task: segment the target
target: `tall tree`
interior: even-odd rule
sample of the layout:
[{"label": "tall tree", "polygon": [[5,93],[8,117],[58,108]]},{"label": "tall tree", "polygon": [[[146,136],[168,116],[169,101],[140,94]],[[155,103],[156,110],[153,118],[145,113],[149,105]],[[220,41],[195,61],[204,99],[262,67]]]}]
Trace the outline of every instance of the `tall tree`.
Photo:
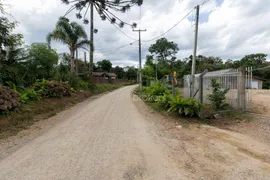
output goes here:
[{"label": "tall tree", "polygon": [[112,63],[108,60],[104,59],[104,60],[97,62],[98,67],[99,71],[101,71],[110,72],[112,68]]},{"label": "tall tree", "polygon": [[125,73],[124,68],[120,67],[121,66],[117,66],[113,68],[112,71],[113,72],[116,74],[118,79],[123,79],[125,77]]},{"label": "tall tree", "polygon": [[94,12],[93,14],[94,8],[95,8],[102,20],[107,20],[111,22],[113,24],[118,24],[121,29],[125,24],[129,25],[134,28],[138,25],[136,23],[130,24],[121,20],[120,18],[115,15],[112,11],[119,11],[124,13],[129,10],[132,6],[137,5],[139,6],[143,4],[143,0],[60,0],[64,3],[68,5],[68,4],[72,3],[72,5],[69,10],[68,10],[64,16],[64,17],[68,14],[74,10],[77,10],[76,17],[79,19],[83,19],[84,23],[87,24],[90,22],[86,16],[88,11],[90,11],[90,19],[91,23],[90,28],[90,42],[91,40],[90,49],[90,72],[94,71],[93,70],[94,63],[93,62],[93,56],[94,46],[93,33],[99,31],[96,29],[94,29],[94,16],[93,18]]},{"label": "tall tree", "polygon": [[41,44],[35,44],[30,47],[29,52],[29,58],[26,63],[27,63],[27,69],[26,76],[30,82],[35,82],[36,79],[40,79],[44,78],[47,79],[51,79],[53,74],[53,71],[58,62],[58,55],[55,50],[49,49],[47,45]]},{"label": "tall tree", "polygon": [[176,60],[176,55],[179,49],[177,44],[171,41],[170,43],[166,38],[160,38],[162,39],[158,39],[155,44],[152,44],[149,49],[149,51],[158,61],[162,61],[170,63]]},{"label": "tall tree", "polygon": [[[22,59],[23,55],[23,50],[22,48],[18,48],[16,47],[22,45],[23,34],[17,34],[13,32],[15,28],[17,23],[15,22],[10,22],[6,17],[2,16],[1,18],[0,16],[0,83],[6,83],[7,81],[11,81],[15,82],[18,81],[19,75],[18,77],[18,72],[19,68],[18,65],[18,61]],[[2,5],[0,2],[0,14],[4,14],[5,13]]]},{"label": "tall tree", "polygon": [[75,63],[75,53],[78,48],[84,48],[88,46],[89,46],[89,40],[87,40],[87,34],[82,26],[75,22],[71,22],[71,23],[66,19],[60,18],[56,25],[55,30],[47,35],[47,40],[50,45],[52,39],[67,45],[70,51],[71,59],[71,71],[73,72],[75,71],[74,67]]}]

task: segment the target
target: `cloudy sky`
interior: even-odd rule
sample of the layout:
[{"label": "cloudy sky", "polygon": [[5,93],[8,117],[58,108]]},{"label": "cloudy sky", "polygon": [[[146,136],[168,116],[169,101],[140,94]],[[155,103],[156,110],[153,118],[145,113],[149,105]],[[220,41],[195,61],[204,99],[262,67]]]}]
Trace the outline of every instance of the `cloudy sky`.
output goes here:
[{"label": "cloudy sky", "polygon": [[[256,53],[263,53],[270,54],[270,23],[269,25],[270,13],[269,8],[270,0],[210,0],[201,7],[200,12],[199,34],[198,43],[198,53],[207,56],[217,56],[226,59],[239,59],[247,54]],[[61,3],[61,0],[2,0],[6,4],[10,4],[12,7],[6,6],[6,11],[11,13],[15,19],[20,23],[15,32],[23,33],[26,45],[36,42],[45,42],[46,35],[54,29],[57,20],[59,16],[63,16],[69,7]],[[131,23],[136,21],[138,26],[148,31],[142,33],[142,40],[147,41],[152,39],[161,35],[177,23],[197,5],[205,1],[203,0],[145,0],[140,12],[140,7],[134,7],[127,13],[115,13],[123,20]],[[122,33],[107,21],[102,21],[99,16],[95,13],[95,26],[99,31],[95,36],[95,62],[105,59],[111,60],[114,66],[118,65],[122,66],[131,65],[137,66],[138,62],[138,42],[134,42],[138,37],[138,33],[133,32],[131,28],[127,26],[121,29],[127,36]],[[164,36],[169,40],[176,42],[180,50],[177,56],[181,58],[187,57],[192,54],[194,35],[194,26],[195,10],[189,16],[182,21],[173,29]],[[143,61],[148,52],[149,46],[155,42],[155,40],[148,42],[143,42],[142,47],[142,55]],[[58,53],[68,52],[68,50],[63,44],[53,43],[53,48],[57,49]],[[66,16],[69,18],[82,24],[82,21],[75,18],[75,11]],[[84,25],[85,29],[89,32],[89,25]],[[83,57],[83,51],[80,51],[80,57]]]}]

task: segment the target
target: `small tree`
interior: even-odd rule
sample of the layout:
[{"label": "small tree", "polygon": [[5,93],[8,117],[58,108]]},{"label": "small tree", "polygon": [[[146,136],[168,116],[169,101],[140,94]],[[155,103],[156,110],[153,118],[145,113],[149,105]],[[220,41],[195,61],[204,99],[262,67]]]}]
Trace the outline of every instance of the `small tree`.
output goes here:
[{"label": "small tree", "polygon": [[216,110],[226,109],[224,108],[228,107],[228,105],[225,101],[226,97],[226,93],[230,90],[228,89],[224,89],[223,91],[222,86],[217,80],[218,79],[211,79],[211,84],[213,89],[212,90],[212,94],[209,95],[209,100],[210,100],[212,105],[215,109]]}]

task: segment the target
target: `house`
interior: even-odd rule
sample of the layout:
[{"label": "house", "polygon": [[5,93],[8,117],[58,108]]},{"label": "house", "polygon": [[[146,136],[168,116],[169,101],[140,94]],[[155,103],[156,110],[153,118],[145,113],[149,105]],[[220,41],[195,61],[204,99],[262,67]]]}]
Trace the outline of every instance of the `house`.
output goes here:
[{"label": "house", "polygon": [[262,79],[258,77],[253,77],[251,82],[251,86],[249,83],[249,87],[253,89],[262,89],[263,85],[263,79]]},{"label": "house", "polygon": [[105,79],[117,79],[117,75],[114,73],[100,72],[93,72],[93,77]]}]

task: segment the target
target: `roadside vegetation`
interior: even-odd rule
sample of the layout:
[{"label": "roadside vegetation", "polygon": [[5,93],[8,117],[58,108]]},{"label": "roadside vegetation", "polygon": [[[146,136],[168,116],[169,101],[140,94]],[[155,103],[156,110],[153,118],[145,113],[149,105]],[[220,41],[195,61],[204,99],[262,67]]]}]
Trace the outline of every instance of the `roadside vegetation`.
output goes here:
[{"label": "roadside vegetation", "polygon": [[202,105],[194,100],[190,98],[191,99],[185,99],[179,95],[173,96],[165,84],[161,84],[163,83],[157,81],[150,86],[148,87],[144,87],[142,91],[138,90],[137,89],[137,94],[145,101],[151,103],[152,106],[158,107],[158,108],[166,111],[172,114],[176,114],[189,117],[198,116]]}]

